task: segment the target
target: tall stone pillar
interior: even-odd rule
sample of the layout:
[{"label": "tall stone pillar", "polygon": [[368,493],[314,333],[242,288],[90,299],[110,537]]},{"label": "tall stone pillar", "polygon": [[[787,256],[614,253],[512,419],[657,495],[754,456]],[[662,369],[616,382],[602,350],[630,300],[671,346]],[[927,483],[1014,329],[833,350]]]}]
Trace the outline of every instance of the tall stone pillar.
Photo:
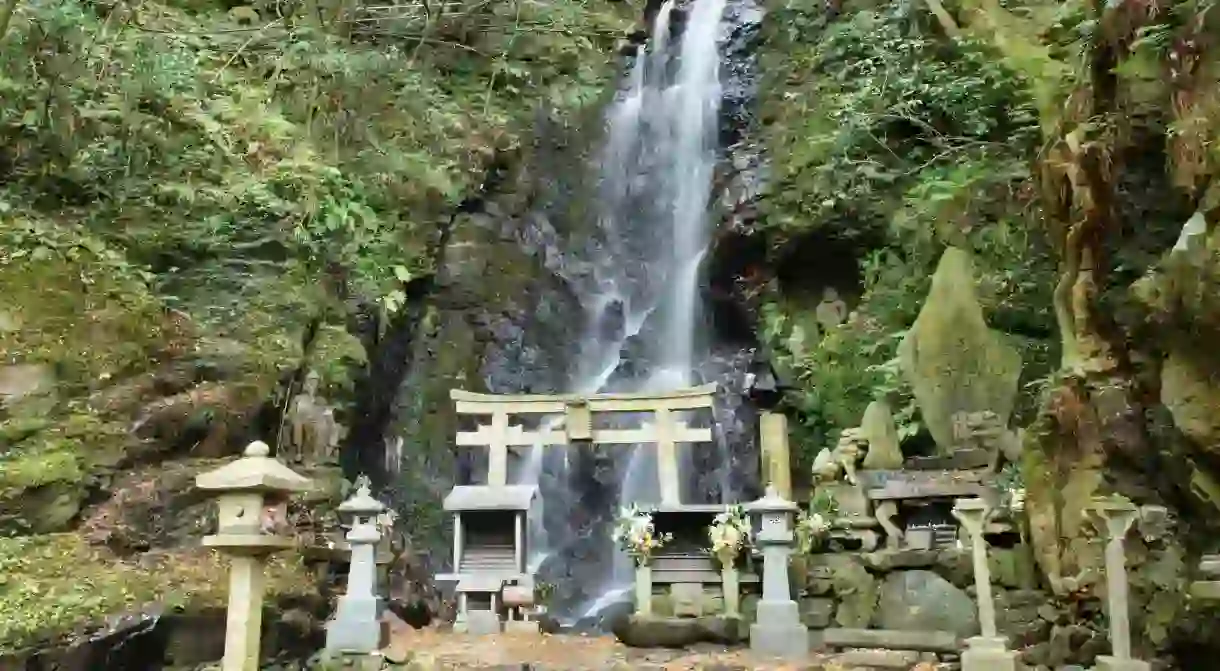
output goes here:
[{"label": "tall stone pillar", "polygon": [[1138,511],[1134,505],[1126,501],[1100,500],[1094,503],[1093,509],[1104,522],[1107,539],[1105,554],[1105,567],[1108,597],[1108,617],[1110,625],[1110,638],[1112,645],[1112,656],[1099,656],[1096,660],[1096,671],[1149,671],[1150,663],[1133,659],[1130,633],[1128,580],[1125,565],[1125,537],[1136,518]]},{"label": "tall stone pillar", "polygon": [[990,519],[992,511],[990,504],[980,498],[958,499],[953,510],[954,516],[971,537],[973,565],[978,602],[981,635],[967,640],[968,649],[962,654],[962,671],[1014,671],[1018,669],[1016,652],[1007,650],[1005,638],[998,636],[994,602],[992,594],[985,536],[986,525]]},{"label": "tall stone pillar", "polygon": [[354,495],[338,507],[340,515],[350,515],[353,522],[346,537],[351,547],[351,557],[345,595],[340,598],[333,618],[327,624],[326,650],[327,654],[368,655],[380,649],[383,642],[383,626],[380,620],[380,600],[375,591],[377,573],[376,546],[382,537],[375,520],[386,507],[371,496],[369,481],[361,476]]},{"label": "tall stone pillar", "polygon": [[231,558],[225,643],[222,671],[255,671],[259,670],[266,561],[271,553],[293,547],[293,538],[272,534],[265,523],[269,512],[283,513],[288,493],[309,490],[313,483],[269,456],[269,446],[259,440],[245,448],[243,458],[197,477],[196,488],[218,494],[218,532],[203,539],[204,546],[213,548]]},{"label": "tall stone pillar", "polygon": [[778,496],[790,500],[792,496],[791,485],[791,471],[787,424],[786,417],[781,413],[770,411],[763,411],[759,418],[760,450],[763,456],[763,474],[765,482],[774,485]]},{"label": "tall stone pillar", "polygon": [[747,509],[761,518],[756,540],[763,554],[763,593],[756,612],[756,620],[750,629],[750,649],[763,654],[782,657],[804,657],[809,651],[809,630],[801,623],[798,604],[792,599],[789,584],[789,559],[794,547],[793,523],[797,505],[779,496],[774,484],[768,486],[764,497],[748,505]]}]

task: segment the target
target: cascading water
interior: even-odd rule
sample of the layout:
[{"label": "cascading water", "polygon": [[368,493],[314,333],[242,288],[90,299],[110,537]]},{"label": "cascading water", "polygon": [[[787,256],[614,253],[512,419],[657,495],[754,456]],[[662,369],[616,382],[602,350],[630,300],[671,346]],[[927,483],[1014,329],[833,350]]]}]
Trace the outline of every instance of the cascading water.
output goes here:
[{"label": "cascading water", "polygon": [[[722,54],[727,0],[695,0],[683,9],[672,0],[666,0],[654,18],[650,44],[638,50],[624,89],[607,111],[605,143],[598,155],[597,231],[598,250],[578,283],[587,324],[568,387],[573,392],[672,390],[697,383],[697,369],[706,356],[700,339],[700,268],[711,234],[710,200],[719,153]],[[570,565],[588,561],[582,557],[605,555],[606,547],[594,535],[606,535],[605,520],[562,524],[557,517],[537,523],[531,533],[531,567],[542,567],[552,557],[566,550],[567,579],[580,584],[583,601],[570,602],[567,615],[592,615],[625,596],[631,579],[631,562],[625,555],[599,562],[600,576],[573,576]],[[524,464],[519,481],[540,486],[543,501],[561,503],[559,514],[580,508],[571,504],[585,496],[567,450],[546,451],[535,445]],[[654,448],[634,447],[625,463],[615,462],[618,505],[659,501]],[[544,423],[555,427],[562,419],[549,417]],[[602,549],[572,550],[573,546],[596,546]],[[719,495],[732,495],[725,486]]]}]

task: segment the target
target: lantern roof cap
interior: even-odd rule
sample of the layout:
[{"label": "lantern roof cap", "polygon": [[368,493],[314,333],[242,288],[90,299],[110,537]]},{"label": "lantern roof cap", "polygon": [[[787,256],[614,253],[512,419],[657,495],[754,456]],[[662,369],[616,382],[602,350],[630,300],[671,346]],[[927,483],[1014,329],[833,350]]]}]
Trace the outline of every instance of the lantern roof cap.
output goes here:
[{"label": "lantern roof cap", "polygon": [[768,484],[763,497],[744,506],[748,511],[757,513],[776,512],[794,512],[798,510],[797,504],[781,497],[773,484]]},{"label": "lantern roof cap", "polygon": [[343,512],[361,514],[378,514],[385,510],[386,506],[371,496],[371,484],[367,476],[361,475],[356,480],[356,490],[354,494],[338,506],[338,511]]},{"label": "lantern roof cap", "polygon": [[313,481],[295,472],[277,460],[269,456],[270,448],[264,441],[254,441],[244,451],[242,458],[196,477],[196,487],[203,490],[222,492],[245,492],[286,493],[308,491],[313,488]]}]

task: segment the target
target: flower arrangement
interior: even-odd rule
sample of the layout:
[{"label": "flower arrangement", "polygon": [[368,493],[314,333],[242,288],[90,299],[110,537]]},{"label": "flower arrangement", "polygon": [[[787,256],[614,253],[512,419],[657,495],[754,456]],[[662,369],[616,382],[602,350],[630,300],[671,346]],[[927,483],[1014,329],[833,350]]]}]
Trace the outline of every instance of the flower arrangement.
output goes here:
[{"label": "flower arrangement", "polygon": [[613,533],[613,539],[619,547],[630,555],[638,566],[646,565],[654,552],[672,539],[672,534],[656,534],[651,514],[639,510],[637,506],[633,505],[622,510]]},{"label": "flower arrangement", "polygon": [[731,567],[744,548],[748,545],[751,529],[749,519],[742,505],[732,505],[725,511],[716,515],[712,523],[708,528],[708,532],[712,553],[724,568]]},{"label": "flower arrangement", "polygon": [[802,510],[798,512],[795,531],[798,549],[801,554],[805,554],[821,547],[828,538],[834,522],[838,515],[839,506],[837,501],[829,490],[821,489],[816,491],[809,503],[808,511]]}]

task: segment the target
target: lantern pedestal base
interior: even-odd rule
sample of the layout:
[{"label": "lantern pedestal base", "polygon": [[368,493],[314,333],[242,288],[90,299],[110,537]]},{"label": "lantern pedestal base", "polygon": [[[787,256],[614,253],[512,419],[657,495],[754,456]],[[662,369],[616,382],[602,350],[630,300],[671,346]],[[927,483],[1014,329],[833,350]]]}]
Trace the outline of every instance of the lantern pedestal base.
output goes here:
[{"label": "lantern pedestal base", "polygon": [[380,600],[375,597],[358,598],[350,596],[345,596],[340,599],[333,619],[327,623],[326,652],[333,654],[367,654],[375,652],[382,647],[384,626],[380,619]]},{"label": "lantern pedestal base", "polygon": [[808,629],[801,624],[798,604],[793,600],[786,601],[770,602],[763,600],[757,605],[756,623],[750,626],[750,647],[752,651],[765,655],[790,658],[806,656],[809,649],[809,638]]},{"label": "lantern pedestal base", "polygon": [[1096,671],[1150,671],[1151,667],[1149,663],[1141,660],[1129,659],[1120,659],[1109,656],[1098,656],[1095,661],[1095,667]]},{"label": "lantern pedestal base", "polygon": [[541,634],[540,624],[536,621],[514,620],[504,621],[504,631],[512,633],[537,634]]},{"label": "lantern pedestal base", "polygon": [[1006,641],[1002,638],[973,637],[967,640],[968,649],[963,652],[961,657],[962,671],[1017,671],[1022,667],[1017,663],[1017,652],[1005,649]]}]

